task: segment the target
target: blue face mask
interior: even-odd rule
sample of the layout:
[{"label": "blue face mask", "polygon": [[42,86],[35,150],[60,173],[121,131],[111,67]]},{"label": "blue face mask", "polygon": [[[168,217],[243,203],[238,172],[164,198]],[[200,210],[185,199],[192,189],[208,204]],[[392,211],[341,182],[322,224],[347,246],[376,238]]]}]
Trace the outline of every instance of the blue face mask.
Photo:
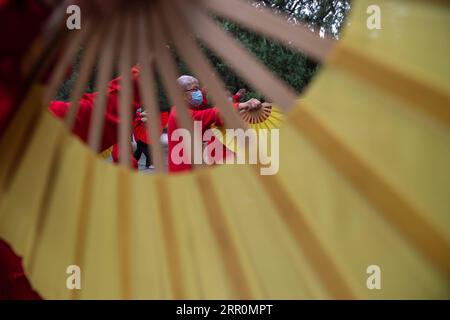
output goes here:
[{"label": "blue face mask", "polygon": [[201,91],[202,90],[197,90],[191,93],[191,105],[195,107],[197,107],[201,105],[203,101],[203,95]]}]

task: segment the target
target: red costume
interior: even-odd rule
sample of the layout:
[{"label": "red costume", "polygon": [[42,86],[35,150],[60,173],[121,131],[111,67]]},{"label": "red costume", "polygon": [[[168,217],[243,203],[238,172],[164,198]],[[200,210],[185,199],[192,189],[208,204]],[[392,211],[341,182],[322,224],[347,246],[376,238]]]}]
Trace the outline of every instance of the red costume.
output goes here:
[{"label": "red costume", "polygon": [[[105,150],[116,143],[118,134],[117,131],[119,121],[118,108],[118,95],[121,88],[120,83],[122,77],[118,77],[110,82],[108,89],[108,94],[107,105],[105,113],[101,150]],[[75,124],[72,132],[84,141],[87,141],[89,130],[92,110],[97,93],[85,93],[82,97],[80,101]],[[70,102],[54,101],[50,105],[49,109],[56,117],[64,118],[70,106]],[[136,67],[132,67],[132,79],[134,88],[133,109],[136,110],[140,108],[141,104],[137,81],[139,76],[139,69]]]},{"label": "red costume", "polygon": [[[136,141],[141,141],[145,143],[146,144],[151,144],[151,140],[148,135],[147,132],[145,123],[140,120],[140,118],[136,117],[135,120],[133,128],[134,128],[133,134]],[[160,132],[161,134],[163,130],[167,125],[169,116],[169,112],[160,112]]]},{"label": "red costume", "polygon": [[[45,7],[37,0],[0,0],[0,33],[2,41],[0,41],[0,138],[14,115],[15,107],[19,102],[19,98],[23,87],[22,62],[33,41],[40,32],[45,19],[49,16],[50,9]],[[39,295],[31,287],[24,273],[21,262],[21,258],[14,253],[6,242],[0,239],[0,299],[40,299]],[[106,149],[117,142],[117,101],[120,85],[118,77],[110,83],[108,91],[108,102],[105,117],[104,131],[101,144],[102,150]],[[73,132],[86,142],[95,93],[83,95],[77,114]],[[203,130],[209,128],[212,124],[223,125],[216,108],[202,110],[192,110],[192,116],[194,120],[203,120]],[[50,109],[53,114],[59,117],[64,117],[71,104],[63,102],[52,102]],[[136,82],[139,70],[133,67],[133,78],[135,91],[133,105],[136,110],[140,106]],[[174,166],[169,156],[169,171],[189,170],[191,166]],[[174,110],[168,120],[169,130],[169,135],[176,127]],[[169,154],[171,150],[171,143],[169,138]]]},{"label": "red costume", "polygon": [[[112,148],[111,155],[112,159],[114,163],[119,163],[120,151],[120,149],[119,144],[114,144]],[[131,159],[131,162],[134,169],[138,169],[138,162],[134,157],[132,154],[131,148],[131,144],[130,146],[130,151],[129,151]]]},{"label": "red costume", "polygon": [[[48,16],[49,12],[48,8],[43,7],[39,1],[24,1],[2,0],[0,3],[0,42],[0,137],[2,136],[7,126],[14,114],[14,108],[18,101],[22,86],[24,80],[21,73],[22,61],[33,40],[39,33],[44,21]],[[21,260],[4,241],[0,240],[0,299],[39,299],[39,296],[31,287],[23,272]]]},{"label": "red costume", "polygon": [[[168,123],[168,168],[169,172],[175,172],[188,171],[192,169],[192,165],[184,163],[180,164],[175,164],[171,156],[174,147],[181,142],[171,140],[174,130],[178,129],[178,126],[176,122],[176,112],[175,108],[172,108],[169,116]],[[223,126],[223,122],[217,108],[213,107],[208,109],[190,109],[191,116],[194,121],[201,121],[202,129],[202,134],[213,125],[219,126]],[[234,103],[234,107],[237,108],[239,103]],[[223,145],[224,155],[227,148]],[[182,149],[179,155],[183,156],[183,151]]]},{"label": "red costume", "polygon": [[27,1],[1,0],[0,3],[0,100],[0,137],[14,114],[14,108],[17,101],[23,85],[22,64],[23,59],[35,37],[38,35],[45,20],[49,15],[50,10],[42,5],[40,1]]},{"label": "red costume", "polygon": [[241,95],[237,94],[236,94],[232,96],[232,99],[234,103],[239,103],[241,100]]}]

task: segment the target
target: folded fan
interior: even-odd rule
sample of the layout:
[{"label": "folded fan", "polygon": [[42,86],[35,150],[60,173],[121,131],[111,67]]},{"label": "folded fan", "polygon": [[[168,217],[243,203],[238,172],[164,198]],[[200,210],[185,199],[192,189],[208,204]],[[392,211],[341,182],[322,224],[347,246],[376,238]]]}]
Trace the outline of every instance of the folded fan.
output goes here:
[{"label": "folded fan", "polygon": [[251,127],[258,128],[264,128],[268,129],[275,128],[279,128],[283,117],[282,114],[278,108],[269,103],[262,103],[261,108],[253,110],[244,110],[240,112],[240,114],[244,121],[248,123]]}]

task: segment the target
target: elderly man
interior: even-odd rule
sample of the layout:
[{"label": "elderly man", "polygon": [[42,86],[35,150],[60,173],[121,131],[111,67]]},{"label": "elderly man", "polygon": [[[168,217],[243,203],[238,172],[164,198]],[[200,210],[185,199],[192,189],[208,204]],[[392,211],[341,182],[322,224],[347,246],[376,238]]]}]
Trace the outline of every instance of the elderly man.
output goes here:
[{"label": "elderly man", "polygon": [[[219,113],[219,110],[215,107],[207,109],[202,109],[200,108],[204,100],[203,94],[197,79],[188,75],[184,75],[178,78],[178,84],[183,90],[186,103],[189,107],[193,121],[200,121],[202,128],[202,134],[213,125],[219,126],[223,126],[223,122]],[[176,120],[176,111],[174,107],[172,107],[168,121],[168,168],[169,172],[178,172],[191,170],[192,166],[188,163],[175,163],[172,158],[172,151],[178,143],[171,139],[173,133],[178,127]],[[237,110],[246,109],[251,109],[261,107],[261,102],[256,99],[251,99],[243,103],[234,103],[233,105]]]}]

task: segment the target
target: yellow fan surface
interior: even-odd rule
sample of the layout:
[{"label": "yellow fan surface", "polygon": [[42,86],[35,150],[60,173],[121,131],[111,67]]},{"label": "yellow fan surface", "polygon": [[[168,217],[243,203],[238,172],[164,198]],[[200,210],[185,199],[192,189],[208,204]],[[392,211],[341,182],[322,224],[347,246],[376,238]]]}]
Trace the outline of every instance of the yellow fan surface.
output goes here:
[{"label": "yellow fan surface", "polygon": [[[25,270],[32,284],[43,297],[56,299],[151,298],[228,299],[245,298],[264,299],[343,298],[450,298],[450,224],[448,191],[450,187],[450,133],[448,123],[402,94],[418,84],[441,99],[430,101],[430,109],[440,107],[433,104],[450,96],[448,60],[450,43],[442,40],[450,28],[450,8],[446,5],[415,1],[380,1],[357,1],[353,4],[351,24],[332,56],[306,94],[287,116],[280,133],[280,172],[274,176],[261,176],[253,167],[232,165],[198,170],[187,174],[146,176],[106,163],[68,133],[61,123],[43,111],[37,119],[37,128],[11,182],[6,172],[15,164],[8,152],[0,158],[0,182],[8,187],[0,194],[0,233],[24,259]],[[373,62],[414,81],[393,84],[408,87],[400,91],[393,90],[374,79]],[[23,123],[16,121],[0,143],[1,150],[14,150],[24,133]],[[366,26],[368,4],[380,5],[383,13],[383,30],[369,30]],[[73,291],[66,289],[66,270],[69,265],[79,265],[82,272],[82,289]],[[367,286],[367,267],[377,265],[381,270],[381,290],[369,290]],[[23,121],[31,121],[25,110],[35,109],[41,91],[37,88],[19,111]],[[353,68],[342,54],[349,52],[368,59],[367,69]]]}]

